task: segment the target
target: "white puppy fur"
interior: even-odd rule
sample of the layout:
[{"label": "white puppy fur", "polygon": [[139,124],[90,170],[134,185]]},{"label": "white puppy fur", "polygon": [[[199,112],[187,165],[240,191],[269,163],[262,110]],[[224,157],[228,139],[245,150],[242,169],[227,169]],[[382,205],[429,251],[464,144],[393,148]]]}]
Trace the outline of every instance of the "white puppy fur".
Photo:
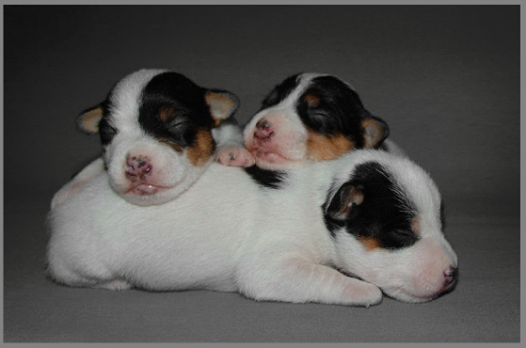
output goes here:
[{"label": "white puppy fur", "polygon": [[[376,151],[361,150],[343,156],[338,160],[315,163],[290,171],[280,189],[261,188],[241,169],[212,164],[186,193],[164,204],[146,207],[139,207],[124,200],[110,188],[108,173],[102,172],[62,204],[55,206],[50,215],[51,237],[48,250],[49,274],[54,280],[68,285],[123,289],[133,286],[150,290],[206,289],[224,291],[238,291],[252,299],[370,306],[381,302],[381,291],[402,301],[419,302],[431,300],[449,288],[443,273],[457,265],[456,256],[442,235],[440,221],[440,197],[431,179],[418,167],[409,160]],[[417,208],[420,240],[410,247],[391,251],[380,248],[370,250],[357,238],[343,228],[337,230],[332,238],[324,222],[324,204],[343,182],[347,182],[358,164],[374,162],[382,165]],[[341,272],[351,274],[362,279],[345,276]]]}]

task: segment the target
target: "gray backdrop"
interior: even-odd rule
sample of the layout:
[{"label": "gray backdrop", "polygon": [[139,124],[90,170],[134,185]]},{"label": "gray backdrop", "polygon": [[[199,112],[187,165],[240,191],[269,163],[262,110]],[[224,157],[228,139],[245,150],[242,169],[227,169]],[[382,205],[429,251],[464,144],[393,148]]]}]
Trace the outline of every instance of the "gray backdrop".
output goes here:
[{"label": "gray backdrop", "polygon": [[[466,341],[518,341],[519,298],[520,102],[520,7],[516,6],[109,6],[5,6],[4,11],[4,252],[4,332],[6,341]],[[446,234],[459,255],[461,272],[460,286],[453,293],[426,305],[409,305],[389,299],[369,310],[336,306],[254,303],[235,294],[192,292],[154,294],[137,291],[114,293],[96,290],[71,289],[51,284],[44,277],[45,217],[52,194],[101,150],[96,136],[87,136],[75,130],[75,117],[81,111],[102,101],[112,84],[130,72],[143,67],[174,69],[204,86],[227,89],[239,95],[242,104],[236,118],[245,123],[258,108],[263,96],[277,83],[290,74],[303,71],[331,73],[351,83],[359,93],[367,109],[389,122],[392,138],[432,175],[444,195],[449,218]]]}]

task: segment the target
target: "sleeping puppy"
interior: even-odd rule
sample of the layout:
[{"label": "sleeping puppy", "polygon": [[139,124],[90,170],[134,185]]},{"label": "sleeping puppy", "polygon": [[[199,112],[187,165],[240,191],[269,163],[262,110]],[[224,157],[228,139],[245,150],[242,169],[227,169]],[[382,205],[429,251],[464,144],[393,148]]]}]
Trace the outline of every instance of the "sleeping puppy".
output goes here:
[{"label": "sleeping puppy", "polygon": [[237,110],[239,103],[238,99],[232,92],[216,89],[209,89],[198,86],[183,75],[171,71],[158,69],[143,69],[128,75],[115,84],[105,101],[81,114],[78,119],[79,128],[88,133],[99,133],[103,149],[103,157],[94,161],[79,173],[54,196],[51,205],[53,207],[63,202],[73,195],[90,179],[107,169],[112,189],[130,203],[141,205],[160,204],[173,199],[190,187],[200,176],[214,158],[217,145],[235,138],[239,128],[226,120]]},{"label": "sleeping puppy", "polygon": [[77,193],[51,210],[49,220],[51,232],[47,255],[49,276],[57,282],[68,285],[119,290],[133,288],[158,291],[201,289],[224,291],[237,291],[249,298],[260,300],[369,306],[381,302],[382,293],[399,300],[413,303],[429,301],[452,289],[457,279],[457,257],[442,234],[441,199],[436,186],[425,172],[409,160],[374,150],[357,150],[331,161],[311,162],[305,166],[287,171],[272,189],[259,184],[242,169],[212,163],[189,188],[175,199],[162,204],[143,207],[128,202],[111,188],[111,173],[103,171],[82,186]]},{"label": "sleeping puppy", "polygon": [[334,159],[352,150],[364,148],[380,148],[389,134],[388,125],[381,119],[374,116],[364,108],[359,96],[351,86],[335,76],[313,73],[303,73],[290,76],[276,86],[262,102],[261,110],[246,124],[242,136],[243,146],[239,140],[237,146],[225,146],[217,153],[218,161],[225,165],[249,167],[255,163],[260,169],[273,170],[282,170],[301,165],[306,161],[320,161]]}]

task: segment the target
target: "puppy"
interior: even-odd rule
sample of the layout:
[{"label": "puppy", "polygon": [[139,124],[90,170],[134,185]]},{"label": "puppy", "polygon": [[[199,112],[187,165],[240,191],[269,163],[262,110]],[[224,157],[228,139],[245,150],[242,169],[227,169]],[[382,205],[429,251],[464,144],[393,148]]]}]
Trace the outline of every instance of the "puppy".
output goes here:
[{"label": "puppy", "polygon": [[260,185],[241,169],[212,163],[190,187],[176,198],[163,204],[142,207],[128,202],[111,188],[111,173],[103,171],[87,183],[64,203],[56,206],[50,213],[51,236],[48,246],[48,271],[51,278],[62,284],[119,290],[133,287],[159,291],[191,289],[205,289],[221,291],[237,291],[252,299],[302,303],[307,302],[367,306],[379,303],[383,293],[401,301],[414,302],[429,301],[452,289],[458,273],[456,255],[442,234],[441,199],[438,190],[426,173],[409,160],[378,151],[360,149],[332,161],[312,162],[303,167],[289,170],[273,189]]},{"label": "puppy", "polygon": [[355,149],[368,148],[380,148],[389,134],[388,125],[381,119],[374,116],[365,109],[358,95],[352,87],[335,76],[312,73],[303,73],[290,76],[274,88],[262,102],[261,110],[247,123],[243,133],[244,145],[225,147],[217,154],[219,162],[226,165],[249,167],[255,163],[259,168],[269,170],[281,170],[291,168],[302,164],[306,161],[320,161],[333,159]]},{"label": "puppy", "polygon": [[238,129],[234,124],[225,122],[237,109],[239,105],[238,98],[232,93],[227,91],[200,87],[184,76],[172,71],[156,69],[143,69],[130,74],[121,80],[112,88],[105,101],[81,114],[78,121],[79,128],[88,133],[99,133],[104,155],[86,167],[54,196],[51,205],[53,207],[75,194],[88,181],[107,168],[112,189],[130,203],[144,206],[149,205],[160,204],[173,199],[190,187],[207,168],[214,157],[217,141],[226,143],[237,136]]}]

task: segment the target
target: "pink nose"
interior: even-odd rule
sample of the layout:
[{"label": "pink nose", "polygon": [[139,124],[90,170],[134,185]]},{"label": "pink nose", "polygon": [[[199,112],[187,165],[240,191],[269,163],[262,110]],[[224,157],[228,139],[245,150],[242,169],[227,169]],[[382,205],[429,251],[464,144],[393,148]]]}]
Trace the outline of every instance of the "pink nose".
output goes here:
[{"label": "pink nose", "polygon": [[148,158],[139,157],[133,156],[132,157],[128,156],[126,160],[126,175],[127,179],[133,182],[140,180],[144,180],[146,176],[150,173],[152,169],[152,165],[149,163]]},{"label": "pink nose", "polygon": [[256,125],[256,129],[254,133],[254,137],[257,139],[263,140],[268,139],[272,136],[273,132],[271,125],[265,120],[260,120]]}]

